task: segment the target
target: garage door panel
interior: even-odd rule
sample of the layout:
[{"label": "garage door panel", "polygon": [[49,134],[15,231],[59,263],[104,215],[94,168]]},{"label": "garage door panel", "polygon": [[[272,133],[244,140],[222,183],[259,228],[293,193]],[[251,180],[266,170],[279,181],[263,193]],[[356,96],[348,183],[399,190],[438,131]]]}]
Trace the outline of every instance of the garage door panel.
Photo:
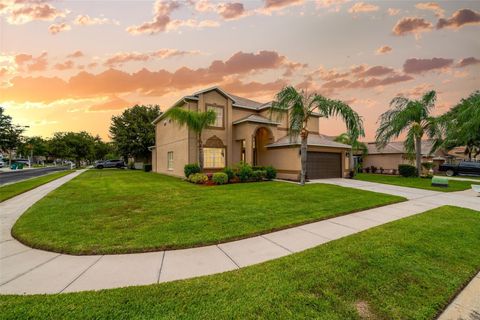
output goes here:
[{"label": "garage door panel", "polygon": [[336,178],[342,177],[341,170],[341,153],[314,152],[307,152],[307,170],[306,174],[308,179]]}]

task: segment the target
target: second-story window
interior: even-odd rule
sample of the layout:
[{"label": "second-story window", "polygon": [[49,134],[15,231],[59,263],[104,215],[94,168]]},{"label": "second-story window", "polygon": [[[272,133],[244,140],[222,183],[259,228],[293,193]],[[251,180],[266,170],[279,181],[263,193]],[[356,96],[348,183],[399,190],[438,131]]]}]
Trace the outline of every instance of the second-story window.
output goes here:
[{"label": "second-story window", "polygon": [[208,105],[207,110],[211,110],[215,111],[216,115],[216,119],[212,126],[213,127],[223,128],[224,126],[224,111],[223,107],[213,106],[209,106]]}]

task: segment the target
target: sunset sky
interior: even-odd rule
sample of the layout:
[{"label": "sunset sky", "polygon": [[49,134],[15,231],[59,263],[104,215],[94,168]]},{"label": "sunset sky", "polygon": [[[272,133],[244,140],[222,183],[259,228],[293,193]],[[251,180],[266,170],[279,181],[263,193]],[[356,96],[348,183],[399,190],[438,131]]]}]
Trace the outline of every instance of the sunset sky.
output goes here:
[{"label": "sunset sky", "polygon": [[[183,95],[211,86],[219,86],[231,93],[264,102],[270,101],[283,86],[288,85],[319,92],[329,97],[346,101],[364,118],[367,140],[373,140],[378,116],[388,108],[389,101],[399,93],[414,98],[427,90],[435,89],[438,93],[436,113],[443,113],[462,98],[480,88],[480,1],[443,1],[439,2],[318,0],[314,1],[288,0],[237,0],[233,2],[200,1],[83,1],[0,0],[0,103],[17,123],[31,126],[25,134],[49,137],[56,131],[87,131],[107,139],[110,117],[135,104],[159,104],[163,111]],[[321,120],[321,133],[340,134],[345,128],[334,120]]]}]

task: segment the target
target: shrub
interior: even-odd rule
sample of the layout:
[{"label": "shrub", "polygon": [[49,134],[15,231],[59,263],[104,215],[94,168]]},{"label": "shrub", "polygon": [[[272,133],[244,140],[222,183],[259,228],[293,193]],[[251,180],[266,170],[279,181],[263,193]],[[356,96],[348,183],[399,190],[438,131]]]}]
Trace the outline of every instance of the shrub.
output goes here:
[{"label": "shrub", "polygon": [[379,170],[382,175],[384,172],[384,168],[382,167],[380,167]]},{"label": "shrub", "polygon": [[240,180],[240,181],[244,182],[249,180],[252,176],[253,172],[252,167],[248,164],[242,162],[238,164],[236,170],[237,171],[236,174]]},{"label": "shrub", "polygon": [[230,181],[235,178],[235,175],[234,170],[230,167],[225,167],[223,170],[223,172],[227,175],[228,179],[228,181]]},{"label": "shrub", "polygon": [[429,171],[434,168],[435,164],[432,162],[424,162],[423,164],[422,162],[422,167],[428,171]]},{"label": "shrub", "polygon": [[401,176],[406,177],[412,177],[416,176],[417,171],[415,166],[406,164],[400,164],[398,167],[398,171]]},{"label": "shrub", "polygon": [[188,179],[191,182],[197,184],[203,184],[207,182],[208,182],[208,176],[202,173],[194,173],[190,175]]},{"label": "shrub", "polygon": [[266,178],[268,180],[272,180],[276,178],[277,174],[277,170],[272,166],[267,166],[266,168],[265,166]]},{"label": "shrub", "polygon": [[253,172],[252,170],[252,175],[251,175],[253,180],[257,181],[261,181],[266,178],[266,171],[264,170],[254,170]]},{"label": "shrub", "polygon": [[366,173],[370,173],[370,167],[368,167],[364,169],[366,172]]},{"label": "shrub", "polygon": [[377,167],[376,167],[372,165],[370,168],[372,173],[376,173],[377,171]]},{"label": "shrub", "polygon": [[184,171],[185,177],[189,178],[191,174],[199,173],[201,172],[200,167],[198,164],[188,164],[184,166]]},{"label": "shrub", "polygon": [[220,185],[228,183],[229,179],[227,174],[223,172],[216,172],[218,173],[214,173],[212,177],[212,180],[215,184]]},{"label": "shrub", "polygon": [[397,173],[397,169],[392,169],[392,171],[391,171],[393,175],[396,175]]},{"label": "shrub", "polygon": [[149,172],[152,171],[152,165],[150,164],[145,164],[144,166],[144,170],[145,172]]}]

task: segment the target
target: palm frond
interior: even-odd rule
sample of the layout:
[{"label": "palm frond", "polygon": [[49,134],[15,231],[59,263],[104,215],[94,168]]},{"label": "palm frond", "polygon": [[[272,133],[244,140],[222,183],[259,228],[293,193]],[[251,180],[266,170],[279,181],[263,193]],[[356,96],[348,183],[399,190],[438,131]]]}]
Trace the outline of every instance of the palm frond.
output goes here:
[{"label": "palm frond", "polygon": [[352,141],[355,141],[359,137],[365,135],[363,124],[363,120],[358,113],[353,110],[349,105],[341,101],[329,99],[317,94],[312,100],[309,109],[311,110],[315,110],[319,113],[321,117],[329,118],[338,116],[342,119],[346,126]]},{"label": "palm frond", "polygon": [[165,112],[165,117],[168,117],[181,126],[187,126],[188,128],[196,133],[199,133],[203,130],[209,125],[214,124],[216,117],[216,113],[212,110],[208,110],[204,112],[200,112],[189,110],[184,109],[177,107],[173,107]]}]

